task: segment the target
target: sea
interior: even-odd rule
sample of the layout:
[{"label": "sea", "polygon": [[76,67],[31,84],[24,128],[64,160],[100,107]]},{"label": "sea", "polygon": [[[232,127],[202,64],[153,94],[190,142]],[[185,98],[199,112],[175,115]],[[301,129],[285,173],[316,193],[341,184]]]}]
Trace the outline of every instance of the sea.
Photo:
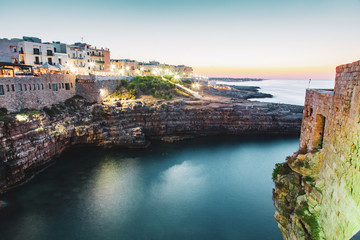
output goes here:
[{"label": "sea", "polygon": [[[275,163],[283,162],[287,156],[298,150],[299,141],[298,137],[260,138],[246,138],[239,136],[218,136],[214,137],[201,137],[174,143],[167,143],[155,141],[146,149],[103,148],[78,146],[68,149],[57,159],[55,164],[39,174],[28,183],[12,190],[0,198],[11,206],[8,216],[0,218],[0,240],[95,240],[99,239],[104,240],[223,240],[282,240],[282,235],[273,216],[275,211],[272,200],[272,190],[274,186],[272,179],[272,173]],[[270,101],[296,104],[301,105],[304,101],[304,92],[309,81],[266,80],[261,82],[253,82],[231,83],[238,85],[259,85],[262,91],[275,95]],[[323,82],[311,81],[311,87],[330,88],[331,82]]]},{"label": "sea", "polygon": [[217,84],[223,84],[235,86],[256,86],[260,87],[260,92],[272,94],[274,98],[269,98],[249,99],[254,100],[265,102],[283,103],[290,104],[299,105],[303,106],[304,105],[306,89],[308,88],[321,89],[333,89],[335,84],[335,79],[319,80],[312,79],[314,80],[309,81],[309,79],[291,80],[280,80],[272,79],[266,80],[259,81],[250,81],[238,82],[240,81],[233,82],[229,81],[225,82],[218,81]]}]

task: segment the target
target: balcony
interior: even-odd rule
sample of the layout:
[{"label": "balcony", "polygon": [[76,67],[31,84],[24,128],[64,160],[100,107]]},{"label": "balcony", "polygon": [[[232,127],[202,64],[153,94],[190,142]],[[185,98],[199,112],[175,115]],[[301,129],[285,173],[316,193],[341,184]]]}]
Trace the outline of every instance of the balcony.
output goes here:
[{"label": "balcony", "polygon": [[71,55],[71,59],[76,59],[83,60],[84,58],[85,57],[72,56]]},{"label": "balcony", "polygon": [[48,52],[47,55],[48,56],[54,56],[54,53],[52,53]]},{"label": "balcony", "polygon": [[43,63],[38,61],[34,61],[34,64],[37,65],[42,65]]},{"label": "balcony", "polygon": [[104,55],[100,53],[99,54],[95,53],[90,53],[90,56],[99,57],[104,57]]},{"label": "balcony", "polygon": [[35,51],[34,49],[33,54],[34,55],[40,55],[43,54],[39,51]]},{"label": "balcony", "polygon": [[20,64],[25,64],[25,61],[20,61]]},{"label": "balcony", "polygon": [[24,54],[24,52],[25,51],[21,50],[20,49],[19,54]]},{"label": "balcony", "polygon": [[104,64],[104,61],[100,61],[96,60],[95,63]]}]

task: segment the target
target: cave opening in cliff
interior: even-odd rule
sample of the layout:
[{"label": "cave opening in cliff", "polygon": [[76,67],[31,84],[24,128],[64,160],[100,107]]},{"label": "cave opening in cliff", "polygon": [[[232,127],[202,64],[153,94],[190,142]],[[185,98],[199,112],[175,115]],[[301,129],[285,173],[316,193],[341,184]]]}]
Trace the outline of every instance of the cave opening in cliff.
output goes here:
[{"label": "cave opening in cliff", "polygon": [[313,149],[321,149],[323,144],[323,140],[325,124],[325,118],[323,115],[319,114],[316,115],[315,124],[315,129],[314,136]]}]

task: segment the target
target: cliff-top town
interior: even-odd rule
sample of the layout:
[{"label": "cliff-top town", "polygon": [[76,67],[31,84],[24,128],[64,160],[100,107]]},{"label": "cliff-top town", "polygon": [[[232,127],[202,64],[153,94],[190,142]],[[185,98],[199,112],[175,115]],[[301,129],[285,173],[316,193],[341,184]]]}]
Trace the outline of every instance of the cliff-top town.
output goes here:
[{"label": "cliff-top town", "polygon": [[32,67],[35,73],[47,72],[56,73],[71,73],[77,75],[84,75],[121,76],[137,76],[160,75],[172,75],[178,78],[183,78],[192,77],[193,73],[193,68],[183,65],[178,65],[162,64],[156,61],[142,62],[126,59],[111,59],[109,48],[98,48],[86,43],[77,42],[73,44],[67,44],[56,41],[48,42],[44,42],[40,39],[35,37],[24,37],[21,39],[16,38],[12,39],[0,38],[0,76],[16,76],[29,75]]}]

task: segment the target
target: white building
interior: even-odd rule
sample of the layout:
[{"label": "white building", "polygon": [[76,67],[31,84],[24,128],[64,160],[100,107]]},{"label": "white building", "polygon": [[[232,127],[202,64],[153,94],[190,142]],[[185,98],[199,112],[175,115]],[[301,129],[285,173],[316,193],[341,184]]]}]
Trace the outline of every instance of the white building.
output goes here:
[{"label": "white building", "polygon": [[68,45],[67,47],[67,51],[69,62],[69,67],[72,72],[77,74],[86,75],[90,72],[91,68],[89,52],[90,45],[86,44],[76,44],[72,45]]},{"label": "white building", "polygon": [[55,65],[54,58],[54,46],[48,43],[42,43],[41,40],[42,39],[30,37],[23,37],[23,41],[19,41],[17,47],[19,55],[19,62],[22,64],[37,66],[40,66],[46,63],[48,63],[51,65]]},{"label": "white building", "polygon": [[68,62],[69,62],[67,51],[67,46],[65,43],[57,42],[53,42],[51,43],[54,47],[54,60],[55,64],[57,64],[61,65],[65,67],[67,67],[69,66]]}]

